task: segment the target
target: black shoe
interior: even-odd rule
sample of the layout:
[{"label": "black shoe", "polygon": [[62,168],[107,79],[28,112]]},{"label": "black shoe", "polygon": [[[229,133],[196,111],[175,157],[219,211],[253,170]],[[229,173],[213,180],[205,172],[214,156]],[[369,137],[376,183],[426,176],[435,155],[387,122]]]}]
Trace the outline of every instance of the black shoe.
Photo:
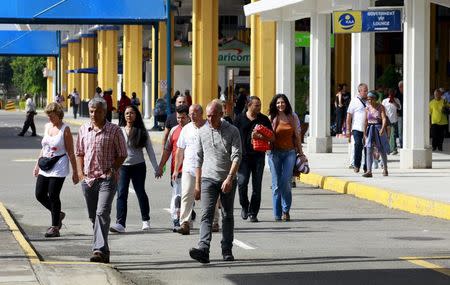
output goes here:
[{"label": "black shoe", "polygon": [[195,221],[196,217],[196,213],[193,209],[191,215],[191,220],[194,221]]},{"label": "black shoe", "polygon": [[105,263],[109,263],[110,261],[109,255],[103,253],[98,251],[95,251],[90,259],[90,262]]},{"label": "black shoe", "polygon": [[232,253],[231,249],[229,250],[223,250],[222,252],[223,260],[226,261],[234,261],[235,259]]},{"label": "black shoe", "polygon": [[58,227],[54,226],[51,227],[50,226],[45,234],[45,237],[49,238],[54,237],[60,237],[60,235]]},{"label": "black shoe", "polygon": [[33,137],[38,136],[36,135],[38,134],[34,133],[30,135]]},{"label": "black shoe", "polygon": [[259,222],[259,221],[256,215],[250,215],[249,218],[250,218],[250,222],[254,222],[253,223]]},{"label": "black shoe", "polygon": [[23,138],[24,134],[23,133],[19,133],[19,134],[16,135],[18,136],[22,136]]},{"label": "black shoe", "polygon": [[296,183],[297,182],[293,181],[292,182],[291,188],[296,188]]},{"label": "black shoe", "polygon": [[244,208],[242,208],[241,212],[241,216],[243,220],[247,220],[248,218],[248,209]]},{"label": "black shoe", "polygon": [[206,250],[199,249],[195,248],[191,248],[189,251],[189,254],[192,259],[196,260],[201,263],[210,263],[209,254]]}]

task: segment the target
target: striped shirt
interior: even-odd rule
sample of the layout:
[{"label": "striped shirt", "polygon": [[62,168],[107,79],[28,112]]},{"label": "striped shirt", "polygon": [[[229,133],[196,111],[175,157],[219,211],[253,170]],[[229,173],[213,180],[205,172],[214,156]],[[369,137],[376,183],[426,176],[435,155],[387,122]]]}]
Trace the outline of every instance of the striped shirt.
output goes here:
[{"label": "striped shirt", "polygon": [[87,123],[80,127],[76,145],[76,156],[84,156],[84,170],[85,181],[90,187],[97,178],[106,178],[106,174],[112,166],[117,157],[127,157],[127,151],[125,139],[119,126],[109,123],[108,120],[100,131],[95,131],[92,123]]}]

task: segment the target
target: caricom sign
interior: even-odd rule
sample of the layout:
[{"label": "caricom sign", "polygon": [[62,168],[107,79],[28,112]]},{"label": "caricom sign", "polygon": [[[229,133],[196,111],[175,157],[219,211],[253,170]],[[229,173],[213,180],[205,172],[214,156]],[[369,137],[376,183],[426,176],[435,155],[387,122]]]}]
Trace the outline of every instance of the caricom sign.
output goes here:
[{"label": "caricom sign", "polygon": [[333,27],[334,33],[350,33],[373,32],[402,32],[402,10],[397,9],[395,10],[377,10],[359,11],[355,11],[333,12]]}]

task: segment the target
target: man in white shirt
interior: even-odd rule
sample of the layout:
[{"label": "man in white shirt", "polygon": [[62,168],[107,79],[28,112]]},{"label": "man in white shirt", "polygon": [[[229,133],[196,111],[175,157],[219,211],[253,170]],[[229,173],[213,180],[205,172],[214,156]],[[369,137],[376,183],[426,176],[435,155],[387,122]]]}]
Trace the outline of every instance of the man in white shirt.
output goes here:
[{"label": "man in white shirt", "polygon": [[[181,187],[182,191],[181,196],[180,223],[181,225],[177,232],[184,235],[190,234],[190,224],[192,216],[194,204],[194,198],[200,198],[200,189],[195,189],[195,183],[197,151],[198,130],[205,125],[206,121],[203,117],[203,110],[201,106],[197,104],[192,104],[189,109],[189,114],[191,121],[182,130],[177,142],[177,152],[175,160],[175,170],[172,179],[175,179],[179,175],[178,171],[181,164],[183,164],[181,180]],[[215,219],[215,223],[217,223],[219,213],[216,208]]]},{"label": "man in white shirt", "polygon": [[[350,135],[353,134],[354,144],[354,159],[353,164],[355,173],[358,173],[361,167],[362,155],[364,148],[363,142],[364,132],[364,127],[366,119],[366,114],[365,110],[366,106],[366,102],[368,91],[368,86],[364,83],[360,83],[358,86],[358,93],[359,93],[356,97],[352,98],[347,111],[346,126],[346,135],[350,143]],[[364,161],[364,171],[366,168],[366,164]]]},{"label": "man in white shirt", "polygon": [[22,131],[17,135],[20,136],[24,136],[26,132],[27,132],[29,127],[31,127],[32,132],[31,136],[36,136],[36,129],[34,121],[34,117],[36,114],[36,106],[31,97],[29,94],[25,94],[26,103],[25,104],[26,119],[23,126]]},{"label": "man in white shirt", "polygon": [[394,89],[389,88],[388,91],[388,97],[382,101],[382,104],[385,108],[386,114],[389,120],[390,126],[390,138],[389,142],[392,156],[398,154],[396,140],[398,136],[398,116],[397,114],[398,110],[401,110],[401,103],[399,99],[395,97],[395,93]]}]

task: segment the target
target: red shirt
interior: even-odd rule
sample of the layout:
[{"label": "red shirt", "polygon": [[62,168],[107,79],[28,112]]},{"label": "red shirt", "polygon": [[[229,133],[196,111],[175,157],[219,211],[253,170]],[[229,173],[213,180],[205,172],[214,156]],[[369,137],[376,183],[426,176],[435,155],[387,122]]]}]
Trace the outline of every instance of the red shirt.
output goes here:
[{"label": "red shirt", "polygon": [[120,98],[119,104],[118,111],[122,113],[123,112],[125,112],[126,107],[130,105],[131,105],[131,101],[130,98],[124,96]]},{"label": "red shirt", "polygon": [[[171,173],[174,173],[176,152],[178,148],[177,146],[177,142],[183,127],[180,125],[176,125],[178,126],[173,127],[170,132],[165,147],[166,151],[171,151],[172,160],[171,158]],[[179,171],[180,174],[182,171],[182,164],[180,164]]]},{"label": "red shirt", "polygon": [[87,123],[80,127],[76,144],[76,156],[84,156],[84,165],[83,172],[85,176],[85,181],[90,187],[97,178],[106,178],[106,174],[113,165],[114,161],[119,157],[127,157],[127,151],[125,139],[119,126],[106,122],[102,129],[95,131],[92,123]]}]

